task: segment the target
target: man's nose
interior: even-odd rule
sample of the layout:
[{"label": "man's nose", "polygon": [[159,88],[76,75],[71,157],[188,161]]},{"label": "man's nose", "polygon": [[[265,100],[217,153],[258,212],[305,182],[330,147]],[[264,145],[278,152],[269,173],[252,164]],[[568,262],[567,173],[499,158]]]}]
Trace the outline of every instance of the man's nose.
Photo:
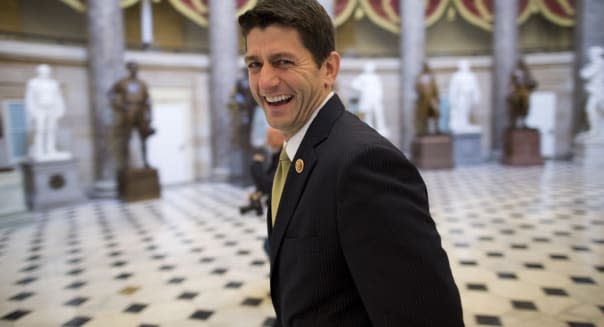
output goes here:
[{"label": "man's nose", "polygon": [[274,68],[269,65],[264,65],[266,66],[263,66],[260,72],[259,79],[258,84],[259,82],[259,88],[263,90],[269,90],[277,86],[279,82],[279,79],[274,69]]}]

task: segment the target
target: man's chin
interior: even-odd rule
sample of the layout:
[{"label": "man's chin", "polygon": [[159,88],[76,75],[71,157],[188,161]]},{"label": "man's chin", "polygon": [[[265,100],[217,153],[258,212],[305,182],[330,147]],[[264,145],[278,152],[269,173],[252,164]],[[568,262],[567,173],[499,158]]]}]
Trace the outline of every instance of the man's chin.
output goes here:
[{"label": "man's chin", "polygon": [[268,125],[273,128],[279,131],[280,133],[285,134],[286,134],[287,130],[287,125],[286,123],[273,120],[268,119]]}]

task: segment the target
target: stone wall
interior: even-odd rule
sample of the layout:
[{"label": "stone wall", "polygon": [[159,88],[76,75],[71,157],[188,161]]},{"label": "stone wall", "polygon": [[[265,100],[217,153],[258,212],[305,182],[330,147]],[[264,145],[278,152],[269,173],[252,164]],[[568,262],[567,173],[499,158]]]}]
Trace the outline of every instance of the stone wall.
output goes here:
[{"label": "stone wall", "polygon": [[[87,188],[93,183],[94,160],[92,112],[86,61],[86,50],[80,47],[39,44],[0,40],[0,101],[11,99],[24,99],[26,82],[36,75],[35,70],[36,66],[42,63],[50,64],[53,69],[53,77],[60,82],[66,105],[66,114],[58,121],[59,129],[58,138],[59,148],[72,152],[79,163],[79,175],[82,185]],[[151,90],[174,89],[186,89],[191,96],[191,122],[192,138],[189,145],[193,147],[194,169],[194,179],[199,180],[208,179],[210,175],[211,153],[209,97],[208,92],[209,88],[208,59],[206,55],[166,54],[147,52],[126,52],[126,60],[133,60],[139,63],[141,79],[146,82]]]},{"label": "stone wall", "polygon": [[[572,140],[573,136],[571,127],[572,103],[572,65],[574,58],[572,53],[531,54],[524,57],[539,85],[538,91],[545,91],[554,92],[556,96],[556,108],[555,153],[554,158],[567,158],[571,153]],[[353,59],[344,57],[337,85],[338,92],[346,104],[353,94],[350,84],[353,78],[361,72],[366,61],[371,59],[376,65],[376,71],[381,77],[384,88],[384,103],[386,122],[391,134],[390,139],[397,147],[400,139],[400,129],[398,125],[399,106],[398,91],[399,93],[398,59],[394,58]],[[436,75],[438,85],[441,96],[447,96],[449,82],[452,75],[457,69],[458,59],[468,59],[474,72],[477,76],[481,90],[481,99],[479,105],[473,114],[474,119],[482,126],[482,153],[487,160],[491,151],[490,129],[491,109],[491,58],[486,56],[477,56],[473,57],[442,57],[427,59]]]},{"label": "stone wall", "polygon": [[[86,68],[86,49],[72,46],[49,45],[0,40],[0,100],[22,98],[27,80],[35,76],[35,67],[41,63],[49,63],[53,68],[53,75],[61,84],[67,107],[66,115],[60,120],[59,145],[72,152],[79,162],[79,177],[85,187],[91,186],[93,168],[92,119],[88,78]],[[195,54],[169,54],[152,52],[127,52],[125,60],[136,60],[140,66],[140,76],[152,90],[182,90],[191,95],[191,123],[194,173],[194,180],[207,180],[211,173],[211,154],[209,64],[207,56]],[[569,53],[529,54],[525,58],[539,84],[539,91],[550,91],[555,93],[557,99],[555,141],[555,158],[563,158],[569,156],[572,150],[572,130],[569,118],[572,112],[572,69],[573,55]],[[391,133],[390,138],[397,147],[401,130],[398,125],[399,105],[399,66],[397,58],[372,58],[384,86],[384,104],[387,126]],[[473,71],[477,74],[482,93],[481,103],[475,115],[483,129],[482,151],[486,159],[490,151],[490,95],[491,89],[490,68],[491,62],[489,57],[468,57]],[[360,74],[367,59],[343,58],[337,86],[337,91],[345,103],[349,103],[353,93],[350,83],[355,76]],[[441,94],[446,95],[450,78],[457,68],[458,57],[440,57],[428,60],[436,74]],[[242,59],[237,64],[242,66]]]}]

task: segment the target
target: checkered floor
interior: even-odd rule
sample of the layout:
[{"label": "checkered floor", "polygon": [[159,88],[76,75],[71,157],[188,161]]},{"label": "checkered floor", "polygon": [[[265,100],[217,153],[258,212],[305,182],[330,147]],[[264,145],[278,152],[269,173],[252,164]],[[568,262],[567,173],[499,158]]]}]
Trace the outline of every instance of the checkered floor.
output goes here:
[{"label": "checkered floor", "polygon": [[[268,260],[261,246],[266,232],[264,220],[252,213],[241,216],[237,208],[246,202],[247,190],[224,184],[198,184],[165,190],[161,200],[126,204],[113,201],[102,201],[37,213],[33,224],[0,227],[0,326],[266,326],[272,323],[274,316],[268,294]],[[429,189],[432,211],[450,258],[455,277],[461,292],[466,326],[521,326],[573,327],[604,326],[604,166],[549,161],[544,167],[515,168],[491,164],[445,171],[422,171]]]}]

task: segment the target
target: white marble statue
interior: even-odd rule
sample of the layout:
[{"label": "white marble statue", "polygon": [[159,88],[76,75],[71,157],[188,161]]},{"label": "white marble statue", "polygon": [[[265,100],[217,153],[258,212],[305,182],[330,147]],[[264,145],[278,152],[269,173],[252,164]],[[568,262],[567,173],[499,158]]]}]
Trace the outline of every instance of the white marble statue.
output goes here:
[{"label": "white marble statue", "polygon": [[384,137],[388,137],[388,130],[385,123],[383,104],[383,87],[380,78],[375,72],[375,63],[369,62],[364,65],[364,71],[358,76],[353,79],[351,85],[353,89],[359,92],[359,99],[358,110],[362,115],[365,122],[374,128]]},{"label": "white marble statue", "polygon": [[604,133],[602,132],[604,116],[604,48],[597,46],[591,46],[588,51],[588,55],[591,62],[581,69],[580,75],[586,82],[585,87],[588,97],[585,111],[586,111],[590,129],[579,137],[584,139],[597,140],[604,140]]},{"label": "white marble statue", "polygon": [[475,133],[480,131],[480,126],[471,123],[470,119],[472,108],[478,104],[480,100],[480,91],[477,79],[474,73],[470,69],[470,63],[466,60],[461,60],[458,64],[458,71],[453,74],[449,86],[450,118],[450,122],[449,126],[452,132],[457,133]]},{"label": "white marble statue", "polygon": [[29,154],[32,159],[36,161],[42,161],[63,160],[71,158],[71,154],[67,152],[61,152],[57,150],[56,144],[57,120],[64,114],[65,110],[64,101],[57,81],[51,78],[51,69],[49,65],[44,64],[37,66],[37,76],[28,81],[26,89],[25,104],[30,128],[33,129],[33,140],[29,149]]}]

